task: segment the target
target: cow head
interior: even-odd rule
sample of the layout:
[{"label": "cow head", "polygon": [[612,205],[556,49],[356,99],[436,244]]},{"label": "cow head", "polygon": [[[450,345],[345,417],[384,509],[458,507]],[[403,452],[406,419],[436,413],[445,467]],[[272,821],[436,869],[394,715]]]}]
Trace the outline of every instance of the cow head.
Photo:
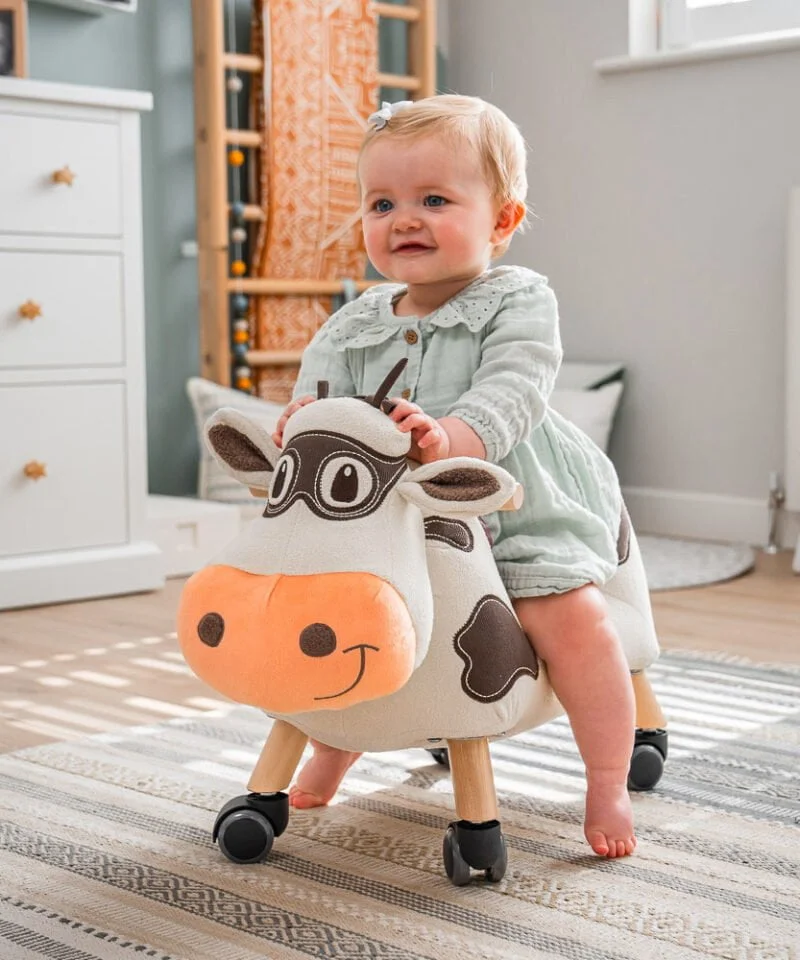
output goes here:
[{"label": "cow head", "polygon": [[247,486],[268,491],[263,517],[253,521],[211,566],[194,575],[186,585],[179,615],[179,637],[187,662],[202,679],[232,699],[285,715],[319,709],[339,709],[394,693],[404,685],[427,652],[432,630],[432,594],[426,566],[424,516],[468,518],[495,511],[514,493],[515,481],[501,468],[472,458],[456,458],[411,469],[406,457],[411,441],[384,412],[385,385],[399,374],[397,367],[373,398],[326,398],[301,408],[288,422],[282,450],[259,423],[232,409],[219,410],[206,425],[207,444],[225,469]]}]

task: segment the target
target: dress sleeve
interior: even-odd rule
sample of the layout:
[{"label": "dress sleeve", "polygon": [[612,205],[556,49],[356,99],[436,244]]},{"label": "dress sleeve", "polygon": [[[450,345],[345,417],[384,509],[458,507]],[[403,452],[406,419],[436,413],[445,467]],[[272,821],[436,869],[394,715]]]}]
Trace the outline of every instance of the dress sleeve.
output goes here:
[{"label": "dress sleeve", "polygon": [[330,324],[335,321],[332,317],[320,328],[303,352],[299,374],[293,390],[292,399],[307,395],[317,396],[317,381],[328,380],[330,396],[353,396],[357,393],[348,363],[346,352],[337,348],[332,340]]},{"label": "dress sleeve", "polygon": [[531,433],[544,417],[562,357],[556,297],[546,282],[537,282],[504,298],[497,313],[487,326],[482,348],[480,365],[473,376],[470,387],[445,414],[461,419],[475,431],[484,443],[488,460],[498,462]]}]

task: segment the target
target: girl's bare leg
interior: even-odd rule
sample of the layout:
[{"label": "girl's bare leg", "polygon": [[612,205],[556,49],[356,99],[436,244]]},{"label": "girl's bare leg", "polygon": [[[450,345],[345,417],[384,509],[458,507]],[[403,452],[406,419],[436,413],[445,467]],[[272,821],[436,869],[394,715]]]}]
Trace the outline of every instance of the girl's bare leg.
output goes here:
[{"label": "girl's bare leg", "polygon": [[538,655],[545,661],[552,686],[568,716],[586,769],[587,787],[584,828],[586,839],[597,854],[611,858],[631,854],[636,845],[631,804],[626,788],[635,730],[634,698],[628,666],[604,598],[595,585],[587,585],[562,594],[517,599],[513,601],[518,616]]},{"label": "girl's bare leg", "polygon": [[289,802],[294,808],[305,809],[327,805],[335,794],[348,769],[362,754],[343,751],[312,740],[314,754],[303,767],[295,784],[289,789]]}]

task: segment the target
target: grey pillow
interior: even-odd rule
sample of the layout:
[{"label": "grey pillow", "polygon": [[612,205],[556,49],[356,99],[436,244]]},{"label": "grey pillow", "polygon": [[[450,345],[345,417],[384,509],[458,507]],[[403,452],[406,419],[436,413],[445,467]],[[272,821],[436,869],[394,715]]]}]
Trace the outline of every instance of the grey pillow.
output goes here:
[{"label": "grey pillow", "polygon": [[273,431],[285,405],[264,400],[195,376],[187,381],[186,389],[193,408],[200,450],[200,455],[197,496],[201,499],[234,503],[252,508],[255,502],[248,489],[224,471],[208,451],[203,438],[204,424],[213,413],[222,407],[231,407],[247,414],[260,422],[269,432]]}]

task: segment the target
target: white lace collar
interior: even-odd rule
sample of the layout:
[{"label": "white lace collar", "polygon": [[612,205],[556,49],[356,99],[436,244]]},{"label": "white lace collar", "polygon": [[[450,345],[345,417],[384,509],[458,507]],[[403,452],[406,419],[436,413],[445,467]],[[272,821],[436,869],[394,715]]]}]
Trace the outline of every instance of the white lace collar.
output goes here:
[{"label": "white lace collar", "polygon": [[499,266],[487,271],[432,313],[423,318],[394,316],[393,303],[407,288],[401,284],[383,284],[368,289],[354,301],[344,306],[329,322],[329,332],[337,350],[366,347],[380,343],[394,335],[399,328],[421,319],[427,324],[444,328],[464,324],[472,333],[482,329],[496,314],[503,296],[546,281],[545,277],[527,268],[515,266]]}]

